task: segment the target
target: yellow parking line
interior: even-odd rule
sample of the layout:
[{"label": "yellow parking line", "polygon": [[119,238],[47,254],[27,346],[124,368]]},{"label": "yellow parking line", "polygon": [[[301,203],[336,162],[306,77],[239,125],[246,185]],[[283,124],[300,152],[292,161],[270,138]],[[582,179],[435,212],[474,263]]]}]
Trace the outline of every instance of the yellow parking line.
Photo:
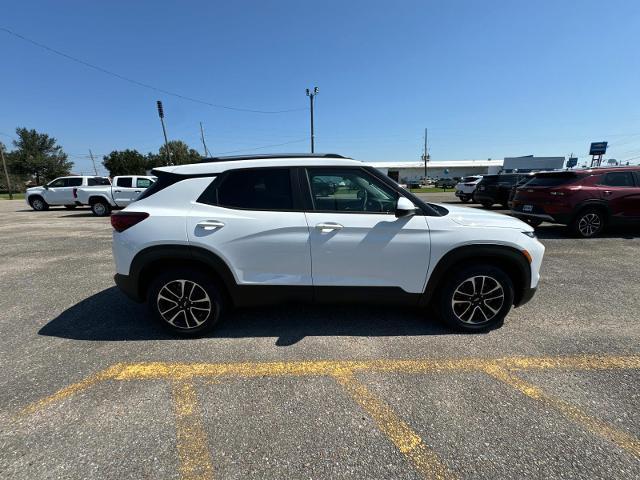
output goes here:
[{"label": "yellow parking line", "polygon": [[192,382],[188,381],[175,381],[171,383],[176,423],[176,432],[177,448],[180,465],[181,480],[209,480],[213,478],[213,468],[206,435],[203,425],[196,391]]},{"label": "yellow parking line", "polygon": [[634,437],[624,432],[613,427],[607,423],[591,416],[574,406],[565,401],[546,394],[543,390],[536,386],[529,383],[499,366],[491,366],[486,368],[486,373],[514,388],[530,398],[540,401],[558,410],[565,416],[584,427],[588,430],[607,439],[622,449],[628,452],[638,458],[640,458],[640,441]]},{"label": "yellow parking line", "polygon": [[456,479],[454,475],[430,448],[426,446],[421,438],[411,429],[409,425],[399,418],[389,406],[377,397],[350,373],[340,373],[333,376],[340,383],[357,404],[370,415],[378,427],[413,464],[418,471],[426,478],[439,480]]},{"label": "yellow parking line", "polygon": [[176,380],[203,377],[219,377],[223,376],[240,377],[311,376],[334,375],[341,372],[356,372],[363,371],[409,373],[423,373],[447,371],[484,371],[489,367],[496,366],[511,369],[568,369],[572,370],[615,369],[640,369],[640,355],[619,356],[583,355],[562,357],[510,357],[491,359],[462,358],[457,359],[396,360],[344,361],[322,361],[223,363],[192,363],[150,362],[127,364],[117,364],[82,381],[64,388],[54,394],[26,407],[21,413],[31,413],[53,402],[59,401],[101,381],[110,379],[123,381],[130,380],[161,379]]}]

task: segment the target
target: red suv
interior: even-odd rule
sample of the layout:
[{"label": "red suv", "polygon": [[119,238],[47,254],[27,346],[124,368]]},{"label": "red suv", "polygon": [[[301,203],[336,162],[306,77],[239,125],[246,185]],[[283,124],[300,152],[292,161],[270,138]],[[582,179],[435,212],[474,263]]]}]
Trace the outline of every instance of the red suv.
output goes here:
[{"label": "red suv", "polygon": [[568,225],[575,234],[582,237],[592,237],[601,233],[605,225],[624,224],[640,225],[640,167],[613,167],[571,171],[537,173],[529,182],[517,188],[511,208],[511,214],[535,226],[545,221]]}]

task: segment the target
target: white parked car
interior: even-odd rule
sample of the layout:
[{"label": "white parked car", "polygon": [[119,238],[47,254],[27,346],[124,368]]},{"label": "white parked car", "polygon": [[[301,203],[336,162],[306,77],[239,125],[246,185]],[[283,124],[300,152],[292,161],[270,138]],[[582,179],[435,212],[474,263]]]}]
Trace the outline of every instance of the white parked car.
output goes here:
[{"label": "white parked car", "polygon": [[83,205],[89,205],[94,215],[101,216],[106,216],[110,214],[112,209],[125,207],[134,201],[148,188],[155,182],[156,176],[141,176],[135,175],[133,176],[115,176],[112,184],[98,187],[83,187],[77,188],[75,194],[77,202]]},{"label": "white parked car", "polygon": [[72,209],[79,205],[74,195],[74,190],[81,187],[88,186],[97,186],[110,185],[110,181],[108,177],[90,176],[68,176],[57,178],[43,186],[28,188],[25,194],[25,200],[34,210],[39,211],[47,210],[51,206],[58,206],[62,205],[69,209]]},{"label": "white parked car", "polygon": [[481,176],[469,176],[461,179],[460,182],[455,185],[455,194],[463,203],[467,203],[473,199],[473,195],[479,183],[483,177]]},{"label": "white parked car", "polygon": [[423,307],[432,304],[448,324],[460,330],[479,331],[499,326],[512,307],[524,304],[535,294],[544,248],[529,225],[512,217],[474,209],[425,203],[376,169],[338,155],[292,155],[220,158],[196,164],[164,167],[153,170],[159,179],[135,203],[111,216],[116,285],[135,301],[146,301],[155,319],[175,333],[197,335],[215,326],[228,307],[267,304],[285,301],[386,303]]}]

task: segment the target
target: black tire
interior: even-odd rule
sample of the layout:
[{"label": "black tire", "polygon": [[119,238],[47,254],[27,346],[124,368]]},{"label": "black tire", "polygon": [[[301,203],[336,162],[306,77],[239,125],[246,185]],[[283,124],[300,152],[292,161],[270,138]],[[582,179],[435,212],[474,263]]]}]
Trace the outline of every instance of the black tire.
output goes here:
[{"label": "black tire", "polygon": [[72,210],[76,208],[78,206],[76,205],[64,205],[64,207],[65,209]]},{"label": "black tire", "polygon": [[468,196],[460,196],[460,199],[462,203],[467,203],[472,199]]},{"label": "black tire", "polygon": [[483,208],[488,209],[490,209],[491,208],[493,204],[492,202],[484,201],[485,202],[481,202]]},{"label": "black tire", "polygon": [[29,198],[29,204],[33,210],[38,211],[45,211],[49,209],[49,205],[47,203],[42,197],[38,196],[33,196]]},{"label": "black tire", "polygon": [[111,212],[111,207],[106,201],[102,200],[99,200],[92,202],[91,207],[93,214],[100,217],[109,216]]},{"label": "black tire", "polygon": [[153,317],[166,329],[177,335],[190,337],[199,336],[211,330],[219,321],[225,310],[225,295],[219,286],[207,275],[197,270],[185,268],[171,270],[160,275],[153,280],[148,290],[147,301],[148,307]]},{"label": "black tire", "polygon": [[475,332],[486,331],[502,326],[504,319],[512,307],[514,298],[514,288],[510,277],[500,268],[487,264],[478,264],[464,268],[448,277],[444,282],[439,292],[439,312],[442,319],[447,325],[458,331]]},{"label": "black tire", "polygon": [[604,230],[606,218],[603,211],[596,208],[587,208],[578,213],[570,224],[570,229],[575,236],[582,238],[592,238],[598,236]]}]

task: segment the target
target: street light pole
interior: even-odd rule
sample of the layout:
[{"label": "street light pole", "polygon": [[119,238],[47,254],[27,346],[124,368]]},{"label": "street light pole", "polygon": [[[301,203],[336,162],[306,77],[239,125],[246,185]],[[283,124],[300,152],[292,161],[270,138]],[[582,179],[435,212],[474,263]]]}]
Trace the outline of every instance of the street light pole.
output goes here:
[{"label": "street light pole", "polygon": [[162,102],[159,99],[157,102],[157,107],[158,113],[160,118],[164,136],[166,150],[167,160],[167,165],[171,165],[171,155],[169,147],[167,135],[164,120],[164,114]]},{"label": "street light pole", "polygon": [[306,89],[306,94],[310,99],[310,130],[311,136],[310,140],[311,146],[311,153],[314,153],[315,149],[314,142],[315,138],[314,131],[314,100],[315,96],[319,93],[318,87],[314,87],[312,91],[310,89]]}]

